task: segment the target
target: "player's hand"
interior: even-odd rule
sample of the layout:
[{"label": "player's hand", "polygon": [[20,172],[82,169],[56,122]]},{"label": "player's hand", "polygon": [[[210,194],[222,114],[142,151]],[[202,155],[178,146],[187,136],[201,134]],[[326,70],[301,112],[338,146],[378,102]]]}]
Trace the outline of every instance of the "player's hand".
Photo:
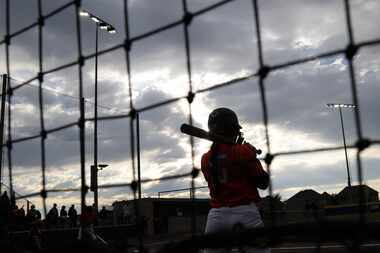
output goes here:
[{"label": "player's hand", "polygon": [[251,150],[257,154],[259,155],[263,152],[259,149],[256,149],[254,146],[247,142],[243,143]]}]

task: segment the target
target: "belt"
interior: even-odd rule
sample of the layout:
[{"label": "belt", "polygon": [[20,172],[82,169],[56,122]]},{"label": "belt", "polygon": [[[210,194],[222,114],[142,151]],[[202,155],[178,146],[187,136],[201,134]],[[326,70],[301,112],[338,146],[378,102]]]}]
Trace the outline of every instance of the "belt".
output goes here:
[{"label": "belt", "polygon": [[255,201],[251,200],[241,200],[243,201],[239,201],[231,203],[222,203],[214,206],[213,208],[228,207],[230,208],[233,207],[247,205],[249,205]]}]

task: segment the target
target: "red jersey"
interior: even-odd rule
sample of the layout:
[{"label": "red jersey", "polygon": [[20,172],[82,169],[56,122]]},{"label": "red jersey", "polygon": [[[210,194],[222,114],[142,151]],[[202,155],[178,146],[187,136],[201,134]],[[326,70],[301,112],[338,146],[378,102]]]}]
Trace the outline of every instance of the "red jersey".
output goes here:
[{"label": "red jersey", "polygon": [[[260,197],[257,189],[258,185],[258,179],[264,180],[268,180],[268,174],[264,171],[262,166],[256,155],[256,149],[249,144],[216,144],[215,146],[202,156],[201,167],[202,172],[208,184],[210,190],[211,202],[211,206],[215,208],[227,206],[229,207],[241,205],[260,201]],[[260,188],[263,188],[262,183]]]}]

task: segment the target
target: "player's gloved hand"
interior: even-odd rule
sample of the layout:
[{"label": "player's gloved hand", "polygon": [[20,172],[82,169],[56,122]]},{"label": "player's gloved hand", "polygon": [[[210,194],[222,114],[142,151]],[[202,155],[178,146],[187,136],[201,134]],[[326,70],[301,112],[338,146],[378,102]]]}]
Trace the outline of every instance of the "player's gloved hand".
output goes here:
[{"label": "player's gloved hand", "polygon": [[253,145],[247,142],[245,142],[244,145],[245,145],[249,148],[254,152],[255,152],[255,154],[259,155],[263,152],[259,149],[256,149]]}]

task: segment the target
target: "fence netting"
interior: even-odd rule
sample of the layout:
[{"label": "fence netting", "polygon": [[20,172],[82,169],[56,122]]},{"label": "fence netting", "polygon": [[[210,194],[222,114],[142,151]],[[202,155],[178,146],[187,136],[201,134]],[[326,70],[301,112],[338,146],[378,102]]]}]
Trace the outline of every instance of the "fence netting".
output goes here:
[{"label": "fence netting", "polygon": [[[79,192],[82,210],[86,204],[86,195],[89,190],[89,183],[86,179],[86,160],[85,153],[86,123],[101,122],[125,119],[130,131],[130,142],[132,181],[114,184],[99,184],[98,189],[131,188],[135,200],[142,198],[139,192],[139,184],[183,178],[190,178],[191,198],[196,199],[195,180],[199,175],[198,163],[195,159],[194,140],[190,135],[188,148],[191,159],[191,166],[186,173],[144,180],[144,175],[138,175],[140,150],[138,146],[139,139],[135,124],[145,113],[164,106],[169,106],[180,101],[185,101],[188,105],[187,123],[193,125],[194,104],[196,97],[207,92],[212,92],[227,87],[232,87],[246,81],[257,80],[265,137],[266,153],[263,159],[267,171],[271,176],[271,165],[276,158],[305,154],[343,150],[343,145],[333,147],[307,148],[285,152],[274,152],[269,128],[271,116],[268,111],[268,99],[266,91],[267,78],[275,71],[288,69],[320,59],[344,55],[347,62],[352,103],[360,107],[357,86],[357,72],[355,68],[355,57],[362,48],[374,47],[380,45],[380,38],[359,42],[354,41],[351,9],[349,0],[342,0],[344,7],[346,31],[349,43],[343,48],[276,64],[265,61],[261,28],[260,1],[252,0],[251,5],[254,14],[249,21],[256,32],[258,68],[251,73],[240,77],[218,83],[214,83],[205,88],[195,89],[193,83],[192,44],[190,27],[196,19],[206,15],[212,15],[213,11],[229,4],[234,0],[226,0],[215,3],[193,12],[189,11],[187,0],[182,0],[183,17],[168,24],[135,36],[130,36],[130,1],[123,0],[125,40],[121,43],[101,50],[97,53],[83,54],[80,12],[82,2],[78,0],[68,2],[44,15],[42,11],[42,0],[35,0],[38,6],[38,17],[34,22],[14,32],[11,32],[10,0],[6,0],[1,15],[5,17],[5,37],[1,39],[0,43],[5,49],[5,70],[1,83],[7,87],[2,96],[6,98],[7,107],[6,134],[2,148],[7,161],[10,192],[13,192],[14,183],[13,176],[13,148],[15,144],[36,141],[40,149],[40,160],[41,185],[40,190],[20,196],[13,196],[18,199],[41,196],[45,216],[47,211],[46,201],[50,194],[70,192]],[[313,242],[317,250],[324,239],[342,242],[349,240],[354,243],[346,246],[353,252],[358,252],[360,244],[369,238],[377,238],[376,225],[367,221],[365,215],[366,209],[364,192],[360,190],[360,221],[354,224],[340,223],[335,225],[320,223],[311,224],[277,225],[276,216],[271,203],[270,208],[270,225],[264,228],[228,235],[195,235],[196,218],[194,214],[191,224],[194,235],[190,239],[166,246],[165,251],[194,250],[211,247],[227,247],[247,244],[273,246],[283,240],[300,240],[304,242]],[[187,95],[166,99],[141,107],[136,107],[133,91],[131,64],[131,54],[137,44],[154,36],[174,28],[182,29],[186,62],[187,84]],[[122,49],[125,55],[129,111],[106,116],[92,117],[86,116],[83,78],[83,69],[86,62],[92,60],[97,56],[103,56]],[[81,186],[72,188],[48,188],[46,168],[46,142],[50,135],[72,128],[78,128]],[[78,105],[79,119],[72,122],[51,128],[47,127],[43,87],[45,77],[56,72],[76,68],[78,79],[78,87],[71,87],[78,90]],[[75,10],[77,60],[49,69],[43,68],[46,57],[43,50],[44,28],[52,18],[71,7]],[[38,114],[40,130],[34,135],[15,138],[12,134],[12,107],[14,96],[23,87],[32,83],[37,83]],[[38,29],[38,70],[32,78],[23,82],[16,82],[10,67],[13,62],[10,53],[13,40],[32,29]],[[372,145],[379,145],[380,139],[366,139],[363,129],[360,110],[354,110],[356,142],[346,147],[351,150],[356,150],[357,175],[359,184],[363,185],[363,175],[362,152]],[[269,185],[269,195],[273,196],[272,179]],[[142,238],[139,245],[143,248]]]}]

